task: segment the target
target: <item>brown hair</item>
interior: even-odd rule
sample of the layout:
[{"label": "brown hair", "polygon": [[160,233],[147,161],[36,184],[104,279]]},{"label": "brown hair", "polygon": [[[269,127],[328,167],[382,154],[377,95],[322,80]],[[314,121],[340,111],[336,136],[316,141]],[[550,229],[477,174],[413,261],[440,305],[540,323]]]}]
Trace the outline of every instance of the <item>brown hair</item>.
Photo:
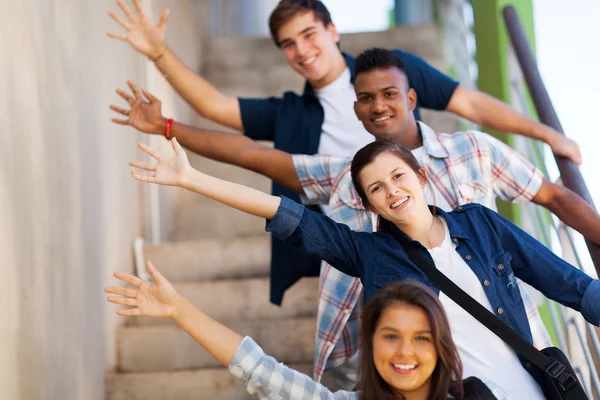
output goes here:
[{"label": "brown hair", "polygon": [[429,400],[446,400],[449,393],[458,399],[463,399],[462,378],[462,365],[455,345],[452,339],[449,323],[440,301],[433,291],[423,284],[412,280],[389,282],[372,297],[362,311],[360,330],[360,345],[357,388],[360,400],[397,400],[397,392],[381,378],[375,366],[373,356],[373,337],[383,313],[389,307],[399,303],[411,305],[421,308],[427,315],[430,323],[433,337],[433,342],[438,354],[438,360],[431,377],[431,390]]},{"label": "brown hair", "polygon": [[317,0],[281,0],[271,14],[269,20],[269,27],[272,39],[277,46],[280,47],[278,36],[279,29],[299,13],[313,12],[315,19],[322,22],[325,27],[328,27],[332,22],[330,14],[328,10],[322,2]]},{"label": "brown hair", "polygon": [[[368,209],[369,202],[364,189],[360,180],[360,173],[366,166],[370,164],[381,154],[388,153],[395,155],[404,161],[417,175],[421,179],[431,188],[430,183],[420,164],[409,149],[403,146],[395,140],[390,138],[381,138],[365,146],[356,153],[351,164],[351,175],[354,186],[358,194],[362,201],[364,207]],[[378,215],[378,222],[377,231],[390,231],[392,223]]]}]

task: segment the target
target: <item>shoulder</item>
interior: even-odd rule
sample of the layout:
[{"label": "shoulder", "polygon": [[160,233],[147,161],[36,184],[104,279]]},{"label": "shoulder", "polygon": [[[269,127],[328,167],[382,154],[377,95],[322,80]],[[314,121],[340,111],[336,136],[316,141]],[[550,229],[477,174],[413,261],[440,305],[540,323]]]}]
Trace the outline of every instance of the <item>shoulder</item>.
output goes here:
[{"label": "shoulder", "polygon": [[425,136],[431,141],[437,142],[442,145],[451,156],[467,153],[471,153],[475,150],[487,150],[489,147],[489,143],[487,140],[487,134],[478,131],[471,130],[467,131],[460,131],[452,133],[440,133],[438,132],[434,135]]}]

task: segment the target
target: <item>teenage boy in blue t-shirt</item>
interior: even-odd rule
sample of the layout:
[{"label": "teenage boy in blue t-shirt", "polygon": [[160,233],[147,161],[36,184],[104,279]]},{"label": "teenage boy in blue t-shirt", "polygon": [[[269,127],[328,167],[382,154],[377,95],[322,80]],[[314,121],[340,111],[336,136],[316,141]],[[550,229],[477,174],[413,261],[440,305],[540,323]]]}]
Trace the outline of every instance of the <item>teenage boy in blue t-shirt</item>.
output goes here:
[{"label": "teenage boy in blue t-shirt", "polygon": [[[325,6],[317,0],[282,0],[271,14],[269,25],[272,37],[290,66],[307,80],[302,96],[288,91],[282,97],[262,99],[248,99],[225,95],[200,76],[187,68],[166,45],[165,38],[168,10],[162,12],[158,25],[153,25],[144,14],[139,0],[133,0],[137,15],[120,0],[118,4],[125,14],[126,19],[111,11],[110,15],[128,32],[124,34],[108,33],[109,36],[129,42],[136,50],[150,58],[177,92],[203,117],[240,131],[252,139],[273,141],[275,148],[294,154],[328,154],[338,156],[350,156],[372,139],[354,115],[352,106],[356,98],[352,87],[354,58],[341,52],[338,46],[340,36]],[[449,111],[480,125],[507,132],[516,132],[548,143],[556,154],[567,157],[578,164],[581,162],[578,146],[554,130],[520,114],[505,104],[479,91],[467,89],[410,53],[395,51],[404,63],[410,86],[416,91],[419,101],[414,115],[419,119],[419,107]],[[318,276],[320,261],[306,256],[273,237],[271,276],[271,302],[280,305],[285,290],[303,276]],[[299,195],[274,182],[273,194],[287,196],[299,202]],[[151,131],[162,134],[165,130],[166,121],[159,120]]]}]

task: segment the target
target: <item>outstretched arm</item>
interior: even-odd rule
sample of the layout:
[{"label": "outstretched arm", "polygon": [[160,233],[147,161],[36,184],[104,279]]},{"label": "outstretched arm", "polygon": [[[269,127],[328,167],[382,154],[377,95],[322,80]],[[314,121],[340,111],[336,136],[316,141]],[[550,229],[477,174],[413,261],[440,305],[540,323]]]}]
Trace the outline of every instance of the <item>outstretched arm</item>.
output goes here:
[{"label": "outstretched arm", "polygon": [[225,95],[203,78],[188,68],[167,46],[165,42],[165,35],[169,9],[164,10],[161,15],[158,24],[154,25],[144,13],[139,0],[133,0],[137,13],[132,12],[121,0],[117,0],[117,4],[125,15],[125,19],[113,11],[108,14],[126,30],[126,34],[108,33],[108,36],[127,42],[137,51],[151,59],[173,87],[198,113],[204,117],[234,129],[241,131],[243,127],[238,99],[234,97]]},{"label": "outstretched arm", "polygon": [[182,187],[215,200],[244,212],[270,220],[276,213],[281,200],[279,197],[273,196],[252,188],[222,180],[202,173],[191,167],[184,151],[175,138],[170,141],[175,154],[161,155],[155,150],[144,144],[138,146],[157,161],[157,164],[133,161],[129,165],[147,171],[141,173],[133,170],[132,175],[136,180],[164,185]]},{"label": "outstretched arm", "polygon": [[[218,161],[238,166],[259,173],[284,186],[301,194],[303,189],[295,169],[293,158],[289,153],[260,144],[246,136],[238,134],[204,130],[176,122],[172,123],[171,136],[176,138],[182,146],[202,156]],[[128,118],[122,119],[112,118],[113,122],[123,125],[129,125],[143,132],[163,135],[168,120],[161,115],[161,101],[144,89],[140,91],[132,82],[128,81],[133,96],[118,88],[117,92],[130,106],[129,110],[113,105],[109,106],[112,110]]]},{"label": "outstretched arm", "polygon": [[135,288],[111,287],[105,288],[105,292],[113,295],[106,298],[112,303],[134,307],[133,308],[118,310],[117,314],[123,316],[145,316],[159,318],[169,318],[173,320],[179,325],[215,358],[223,365],[228,367],[243,339],[240,335],[211,318],[178,294],[170,282],[148,261],[146,267],[154,281],[152,284],[132,275],[116,272],[114,276],[123,281],[130,283]]},{"label": "outstretched arm", "polygon": [[143,316],[172,319],[224,366],[228,367],[231,374],[243,380],[249,393],[260,393],[262,398],[303,399],[351,399],[355,397],[342,393],[334,394],[321,384],[315,382],[308,376],[291,369],[264,353],[260,347],[250,338],[244,338],[232,330],[211,318],[177,293],[169,281],[148,261],[145,266],[155,282],[146,282],[132,275],[120,273],[113,274],[116,278],[131,284],[135,288],[107,287],[104,292],[111,294],[107,301],[117,304],[133,307],[128,309],[118,310],[117,314],[123,316]]},{"label": "outstretched arm", "polygon": [[506,132],[515,133],[546,142],[555,154],[569,159],[577,165],[581,165],[581,156],[578,144],[557,131],[522,114],[503,102],[483,92],[458,86],[455,90],[448,105],[447,110],[482,126]]}]

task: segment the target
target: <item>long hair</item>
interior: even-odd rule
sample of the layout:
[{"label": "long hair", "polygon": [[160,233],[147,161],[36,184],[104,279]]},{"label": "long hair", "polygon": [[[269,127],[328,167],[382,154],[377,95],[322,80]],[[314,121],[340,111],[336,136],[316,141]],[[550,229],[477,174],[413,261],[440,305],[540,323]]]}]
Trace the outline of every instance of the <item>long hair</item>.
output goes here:
[{"label": "long hair", "polygon": [[[395,155],[404,161],[417,175],[421,179],[431,188],[431,184],[419,163],[409,149],[403,146],[395,140],[390,138],[381,138],[365,146],[356,153],[351,164],[351,177],[355,188],[365,208],[369,209],[370,204],[360,178],[360,173],[366,166],[370,164],[381,154],[388,153]],[[378,216],[377,230],[389,232],[392,226],[391,222],[380,216]]]},{"label": "long hair", "polygon": [[430,400],[446,400],[449,393],[458,399],[462,399],[463,395],[462,384],[462,365],[455,345],[452,339],[449,323],[440,301],[433,291],[423,284],[412,280],[390,282],[379,290],[369,301],[362,311],[360,330],[360,345],[357,388],[360,400],[397,400],[397,394],[392,387],[383,380],[375,367],[373,349],[373,337],[384,311],[391,306],[400,303],[416,306],[420,308],[427,314],[432,332],[433,342],[438,354],[438,360],[431,377],[431,385]]}]

